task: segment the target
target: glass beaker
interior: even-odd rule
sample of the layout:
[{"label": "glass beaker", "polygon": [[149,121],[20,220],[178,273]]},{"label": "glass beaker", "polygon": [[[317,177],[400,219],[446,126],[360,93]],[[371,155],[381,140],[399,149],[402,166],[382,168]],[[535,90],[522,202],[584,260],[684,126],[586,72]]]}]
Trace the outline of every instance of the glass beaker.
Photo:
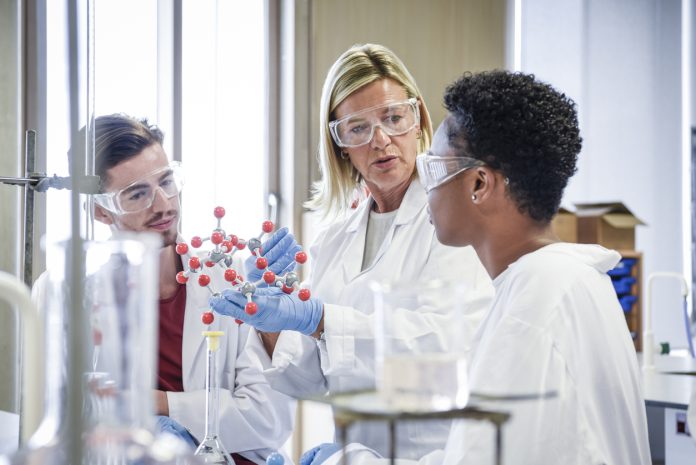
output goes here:
[{"label": "glass beaker", "polygon": [[377,388],[384,403],[391,408],[406,411],[436,411],[466,406],[469,395],[466,358],[475,329],[475,321],[464,310],[467,286],[441,281],[386,284],[371,283],[375,307],[375,364]]},{"label": "glass beaker", "polygon": [[[168,434],[154,435],[154,393],[156,366],[159,273],[158,269],[161,240],[158,235],[129,233],[116,235],[112,240],[84,242],[84,274],[79,281],[83,287],[82,314],[87,328],[80,345],[88,356],[80,379],[72,380],[66,374],[66,361],[72,358],[66,336],[66,327],[69,323],[66,301],[68,292],[65,267],[52,269],[47,280],[43,307],[47,320],[47,375],[46,417],[36,436],[12,460],[13,464],[38,463],[67,464],[66,439],[80,433],[84,446],[83,463],[92,465],[111,464],[179,464],[198,463],[183,442]],[[83,389],[84,433],[69,430],[65,421],[65,402],[67,387],[77,385]],[[69,253],[65,243],[58,255]]]},{"label": "glass beaker", "polygon": [[160,237],[155,234],[119,234],[116,240],[90,243],[86,251],[85,303],[90,330],[85,346],[89,351],[91,364],[84,377],[86,417],[85,456],[89,464],[123,464],[188,463],[194,458],[183,442],[167,435],[154,436],[154,391],[157,369],[159,270]]}]

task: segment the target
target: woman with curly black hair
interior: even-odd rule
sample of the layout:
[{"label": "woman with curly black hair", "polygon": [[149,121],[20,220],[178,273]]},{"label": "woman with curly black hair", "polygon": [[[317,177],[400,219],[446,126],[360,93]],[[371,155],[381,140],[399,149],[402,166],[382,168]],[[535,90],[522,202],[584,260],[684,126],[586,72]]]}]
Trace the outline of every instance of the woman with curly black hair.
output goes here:
[{"label": "woman with curly black hair", "polygon": [[[436,132],[430,152],[418,156],[419,176],[428,194],[430,216],[442,244],[461,246],[472,245],[495,284],[496,297],[474,341],[469,373],[472,392],[502,395],[557,393],[555,398],[535,401],[498,403],[494,405],[513,414],[504,431],[504,462],[519,464],[650,464],[645,411],[635,350],[607,272],[619,262],[619,254],[596,245],[561,243],[549,225],[557,210],[569,178],[574,174],[581,143],[574,101],[531,75],[498,71],[464,75],[446,90],[444,101],[449,114]],[[448,464],[492,463],[492,428],[482,423],[467,422],[454,426],[443,457],[435,461]]]}]

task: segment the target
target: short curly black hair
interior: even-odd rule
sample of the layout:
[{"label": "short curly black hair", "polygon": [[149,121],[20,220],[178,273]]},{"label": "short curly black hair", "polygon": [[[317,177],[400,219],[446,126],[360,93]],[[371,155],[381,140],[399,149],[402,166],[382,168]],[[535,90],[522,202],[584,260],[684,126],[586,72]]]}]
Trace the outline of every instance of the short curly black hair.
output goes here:
[{"label": "short curly black hair", "polygon": [[548,223],[558,210],[564,190],[570,177],[575,173],[577,157],[582,145],[574,101],[547,84],[536,80],[533,75],[503,71],[466,73],[445,90],[444,105],[453,117],[454,123],[451,119],[448,134],[450,145],[460,151],[461,155],[479,159],[492,168],[501,171],[509,180],[509,192],[521,211],[539,222]]}]

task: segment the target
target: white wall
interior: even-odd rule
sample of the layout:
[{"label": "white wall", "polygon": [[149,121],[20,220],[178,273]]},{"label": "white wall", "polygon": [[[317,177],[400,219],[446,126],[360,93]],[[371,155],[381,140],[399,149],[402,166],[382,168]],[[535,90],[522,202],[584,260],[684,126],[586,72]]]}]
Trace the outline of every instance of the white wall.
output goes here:
[{"label": "white wall", "polygon": [[[576,202],[622,200],[648,226],[638,228],[636,248],[644,252],[644,281],[652,271],[683,271],[682,216],[681,87],[681,0],[521,0],[522,21],[521,70],[533,73],[567,93],[578,104],[583,142],[578,171],[566,191],[563,204],[569,206]],[[669,282],[656,282],[653,302],[655,341],[669,341],[674,345],[686,345],[680,313],[679,286]]]}]

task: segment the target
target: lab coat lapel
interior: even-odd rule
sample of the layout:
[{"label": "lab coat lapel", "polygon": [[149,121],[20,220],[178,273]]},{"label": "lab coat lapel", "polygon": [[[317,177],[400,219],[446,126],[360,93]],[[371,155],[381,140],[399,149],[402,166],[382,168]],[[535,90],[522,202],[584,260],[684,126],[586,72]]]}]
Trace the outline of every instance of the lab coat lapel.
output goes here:
[{"label": "lab coat lapel", "polygon": [[350,282],[361,273],[362,262],[364,253],[367,224],[371,207],[373,201],[371,195],[358,206],[358,210],[355,213],[346,231],[348,235],[346,239],[348,246],[344,249],[344,253],[341,259],[344,279],[346,283]]}]

